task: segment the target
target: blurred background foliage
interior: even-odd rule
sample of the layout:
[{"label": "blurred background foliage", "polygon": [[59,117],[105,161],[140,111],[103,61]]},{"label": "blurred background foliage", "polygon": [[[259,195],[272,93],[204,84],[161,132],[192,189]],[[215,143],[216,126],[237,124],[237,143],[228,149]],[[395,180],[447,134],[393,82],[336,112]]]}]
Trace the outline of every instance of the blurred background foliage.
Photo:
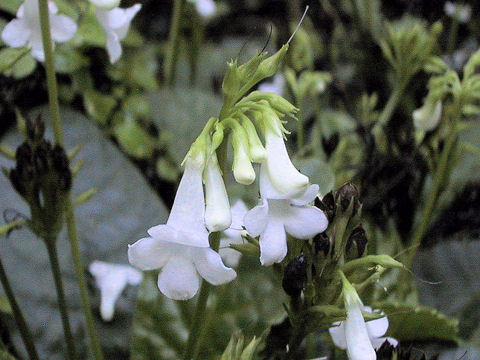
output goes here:
[{"label": "blurred background foliage", "polygon": [[[72,42],[56,46],[55,56],[68,150],[82,146],[76,159],[79,169],[73,192],[78,194],[95,186],[99,192],[77,210],[85,263],[98,259],[126,263],[126,245],[143,236],[146,228],[165,220],[181,171],[180,162],[208,118],[217,114],[222,104],[220,88],[226,62],[234,57],[243,62],[264,48],[272,52],[288,39],[306,4],[310,5],[308,17],[293,41],[284,70],[283,94],[300,108],[306,137],[299,137],[292,120],[287,126],[293,133],[288,142],[296,164],[325,194],[349,179],[359,185],[370,239],[368,251],[394,254],[412,233],[425,195],[431,185],[428,153],[422,152],[416,140],[411,113],[422,105],[429,77],[421,64],[410,58],[409,79],[386,128],[384,148],[377,146],[371,128],[379,120],[398,81],[395,54],[389,57],[385,39],[398,33],[400,27],[409,30],[435,46],[421,49],[442,58],[452,69],[460,72],[480,40],[480,17],[473,16],[464,24],[444,14],[445,0],[351,0],[286,1],[280,0],[218,0],[216,14],[204,19],[188,1],[181,22],[181,40],[174,85],[167,87],[163,72],[173,1],[141,0],[143,7],[123,44],[125,52],[119,62],[111,66],[104,49],[105,35],[83,1],[55,0],[60,11],[79,21],[79,30]],[[467,359],[480,359],[480,284],[478,262],[480,227],[480,123],[467,116],[464,131],[459,137],[462,151],[432,218],[413,268],[419,279],[442,282],[435,285],[418,280],[419,301],[459,320],[458,338],[443,321],[446,336],[400,334],[403,317],[389,330],[400,339],[412,344],[419,354],[441,352],[440,359],[458,358],[467,350]],[[178,359],[185,342],[193,302],[175,303],[158,294],[153,275],[147,277],[139,289],[135,316],[133,292],[122,298],[113,323],[103,323],[97,318],[108,359]],[[275,269],[263,269],[251,259],[242,259],[237,280],[216,290],[200,358],[213,359],[224,350],[232,334],[240,328],[247,338],[262,335],[271,324],[283,321],[282,295]],[[45,260],[34,238],[22,229],[1,240],[2,257],[45,359],[56,358],[61,334]],[[26,50],[5,48],[0,42],[0,143],[14,148],[21,140],[16,127],[23,115],[45,114],[47,98],[44,69]],[[66,241],[59,240],[77,341],[86,341]],[[20,357],[24,354],[3,296],[0,300],[1,339],[10,352]],[[0,180],[0,210],[27,211],[3,176]],[[0,4],[0,30],[13,18],[21,0],[2,0]],[[234,196],[254,205],[258,193],[230,181]],[[442,147],[444,139],[433,132],[426,132],[423,144]],[[314,344],[327,352],[330,339],[319,333]],[[433,328],[438,315],[420,313]],[[472,14],[480,13],[480,2],[469,0]],[[122,1],[122,7],[133,5],[134,0]],[[9,160],[1,160],[1,166],[10,166]],[[396,55],[407,57],[409,49]]]}]

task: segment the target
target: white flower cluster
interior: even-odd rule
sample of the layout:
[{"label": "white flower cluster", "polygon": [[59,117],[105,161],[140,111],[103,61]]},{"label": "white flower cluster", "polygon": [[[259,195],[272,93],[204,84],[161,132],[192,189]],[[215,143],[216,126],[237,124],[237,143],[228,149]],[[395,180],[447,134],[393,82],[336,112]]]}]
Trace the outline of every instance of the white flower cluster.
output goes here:
[{"label": "white flower cluster", "polygon": [[[281,262],[287,254],[287,233],[298,239],[310,239],[327,228],[328,220],[321,210],[311,205],[318,193],[319,185],[311,185],[308,178],[296,169],[289,158],[283,137],[286,132],[279,117],[296,111],[295,107],[277,95],[257,91],[252,93],[241,101],[239,107],[251,103],[255,111],[248,114],[262,131],[265,142],[265,147],[258,136],[254,125],[244,113],[235,112],[235,115],[220,122],[215,118],[210,119],[202,133],[192,146],[186,157],[184,174],[181,180],[168,221],[164,224],[153,227],[148,230],[149,237],[141,239],[129,247],[128,255],[131,264],[143,270],[161,269],[158,279],[158,286],[161,292],[172,299],[183,300],[193,297],[199,289],[199,276],[215,285],[227,283],[236,277],[236,271],[223,265],[221,256],[209,246],[209,232],[226,231],[221,246],[241,242],[242,224],[252,237],[259,236],[260,262],[266,266]],[[260,203],[248,212],[244,204],[239,202],[231,209],[215,150],[223,139],[223,126],[232,129],[232,142],[234,153],[233,174],[238,183],[249,185],[255,180],[256,175],[251,162],[260,163]],[[233,266],[238,263],[238,256],[232,257],[232,249],[228,249],[230,253],[226,262]]]},{"label": "white flower cluster", "polygon": [[[38,0],[25,0],[18,10],[15,18],[7,24],[2,32],[1,36],[6,45],[15,48],[26,46],[31,49],[31,55],[39,61],[43,62],[45,57],[42,40]],[[136,14],[141,8],[141,4],[136,4],[129,8],[125,9],[118,8],[120,0],[90,0],[95,8],[97,19],[104,30],[106,35],[106,46],[111,63],[115,62],[120,58],[122,51],[120,42],[127,34],[132,20]],[[57,15],[58,9],[53,1],[49,1],[48,4],[50,17],[51,33],[52,40],[55,42],[65,42],[73,38],[77,30],[77,24],[70,18],[64,15]]]}]

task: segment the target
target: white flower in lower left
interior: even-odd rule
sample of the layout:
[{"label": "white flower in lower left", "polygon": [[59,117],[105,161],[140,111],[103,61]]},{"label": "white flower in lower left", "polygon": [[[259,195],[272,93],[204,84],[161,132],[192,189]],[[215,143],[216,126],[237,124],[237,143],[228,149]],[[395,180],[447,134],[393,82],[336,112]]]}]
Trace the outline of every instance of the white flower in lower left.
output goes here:
[{"label": "white flower in lower left", "polygon": [[116,302],[127,285],[139,285],[143,278],[143,274],[138,270],[128,265],[116,264],[100,261],[93,261],[89,266],[89,272],[94,276],[97,287],[100,289],[101,296],[100,311],[101,316],[104,321],[112,321],[114,314]]},{"label": "white flower in lower left", "polygon": [[158,286],[161,292],[168,297],[175,300],[186,300],[191,298],[197,293],[199,286],[199,275],[213,285],[220,285],[228,282],[236,278],[236,273],[233,269],[225,267],[219,254],[209,247],[208,233],[205,227],[205,202],[202,181],[203,159],[199,157],[195,159],[188,158],[185,164],[185,171],[179,185],[167,224],[162,224],[151,228],[147,231],[150,237],[141,239],[129,246],[128,255],[131,264],[143,270],[161,269],[158,279]]}]

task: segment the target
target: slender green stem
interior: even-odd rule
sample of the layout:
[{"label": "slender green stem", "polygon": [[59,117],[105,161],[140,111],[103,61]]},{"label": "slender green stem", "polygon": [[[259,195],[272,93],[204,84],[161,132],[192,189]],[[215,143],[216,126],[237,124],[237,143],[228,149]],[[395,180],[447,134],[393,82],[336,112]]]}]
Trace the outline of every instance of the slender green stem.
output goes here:
[{"label": "slender green stem", "polygon": [[77,280],[80,290],[81,300],[91,344],[91,349],[96,360],[103,360],[103,355],[100,343],[98,339],[93,316],[92,314],[87,285],[84,275],[84,265],[81,256],[77,234],[78,234],[76,224],[73,204],[72,206],[71,194],[68,194],[66,205],[66,218],[68,237],[70,241],[71,251],[75,269]]},{"label": "slender green stem", "polygon": [[49,100],[49,105],[53,124],[55,139],[58,144],[63,145],[63,140],[60,117],[60,113],[58,99],[58,91],[54,67],[53,50],[51,36],[49,15],[48,6],[48,0],[39,0],[39,11],[41,28],[42,40],[45,56],[45,61],[44,65],[46,70],[47,83]]},{"label": "slender green stem", "polygon": [[173,86],[175,78],[176,70],[176,66],[180,45],[180,27],[182,14],[184,13],[184,9],[186,1],[184,0],[174,0],[174,6],[169,35],[168,45],[167,52],[165,60],[165,65],[164,72],[167,84],[170,86]]},{"label": "slender green stem", "polygon": [[454,50],[456,42],[459,25],[459,24],[458,20],[454,17],[453,17],[448,37],[447,44],[447,54],[449,54]]},{"label": "slender green stem", "polygon": [[379,117],[377,123],[375,124],[374,131],[378,131],[376,129],[386,125],[390,120],[402,96],[408,82],[407,80],[401,80],[396,83],[392,92],[387,102],[387,103]]},{"label": "slender green stem", "polygon": [[0,279],[14,316],[15,321],[19,329],[21,336],[30,359],[33,360],[38,360],[39,358],[34,344],[32,335],[27,325],[24,317],[20,307],[15,297],[2,262],[0,258]]},{"label": "slender green stem", "polygon": [[[84,276],[84,268],[80,253],[78,242],[76,225],[71,197],[69,193],[66,200],[66,220],[70,245],[76,273],[77,281],[80,290],[83,310],[85,315],[88,332],[91,344],[92,351],[96,360],[103,360],[103,356],[95,327],[88,296],[87,285]],[[47,83],[50,109],[54,132],[55,141],[59,144],[63,146],[63,136],[62,132],[58,98],[58,92],[54,64],[48,8],[48,0],[39,0],[39,9],[43,46],[45,54],[45,66],[47,77]]]},{"label": "slender green stem", "polygon": [[[191,326],[189,331],[189,335],[183,358],[185,360],[190,360],[195,358],[195,351],[199,351],[199,346],[198,341],[202,339],[202,335],[201,333],[204,328],[203,326],[206,318],[206,308],[208,297],[213,286],[203,280],[200,290]],[[221,232],[216,232],[211,234],[211,247],[214,251],[218,251]]]},{"label": "slender green stem", "polygon": [[75,344],[73,336],[71,330],[68,314],[66,302],[61,275],[61,271],[59,265],[55,239],[46,239],[45,241],[48,253],[54,280],[58,300],[58,304],[60,312],[65,338],[67,349],[68,359],[77,359],[75,348]]}]

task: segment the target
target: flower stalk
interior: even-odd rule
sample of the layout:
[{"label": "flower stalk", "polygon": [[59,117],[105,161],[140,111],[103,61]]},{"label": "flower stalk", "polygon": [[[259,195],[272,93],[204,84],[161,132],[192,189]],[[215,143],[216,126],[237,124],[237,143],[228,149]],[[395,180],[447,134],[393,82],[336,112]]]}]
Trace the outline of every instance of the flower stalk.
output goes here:
[{"label": "flower stalk", "polygon": [[[66,196],[65,203],[66,221],[67,225],[68,237],[70,241],[71,249],[78,285],[80,289],[83,310],[85,315],[88,332],[91,344],[92,351],[96,360],[103,360],[103,355],[96,331],[89,301],[87,286],[84,276],[84,268],[79,249],[76,225],[74,214],[73,205],[70,192]],[[45,54],[45,66],[47,78],[47,85],[49,100],[49,104],[53,127],[55,140],[59,145],[63,145],[63,136],[62,132],[58,96],[58,90],[55,73],[52,42],[48,8],[48,0],[39,0],[39,12],[43,46]]]},{"label": "flower stalk", "polygon": [[167,52],[165,60],[165,67],[164,72],[167,84],[170,86],[173,86],[175,78],[176,72],[176,65],[179,51],[180,41],[180,28],[181,18],[184,11],[186,0],[174,0],[174,4],[172,20],[170,28],[168,46]]},{"label": "flower stalk", "polygon": [[36,348],[34,344],[32,335],[26,323],[25,318],[21,309],[16,299],[12,289],[9,282],[5,269],[0,258],[0,280],[12,310],[15,321],[19,329],[19,331],[23,341],[30,360],[38,360],[39,358]]}]

